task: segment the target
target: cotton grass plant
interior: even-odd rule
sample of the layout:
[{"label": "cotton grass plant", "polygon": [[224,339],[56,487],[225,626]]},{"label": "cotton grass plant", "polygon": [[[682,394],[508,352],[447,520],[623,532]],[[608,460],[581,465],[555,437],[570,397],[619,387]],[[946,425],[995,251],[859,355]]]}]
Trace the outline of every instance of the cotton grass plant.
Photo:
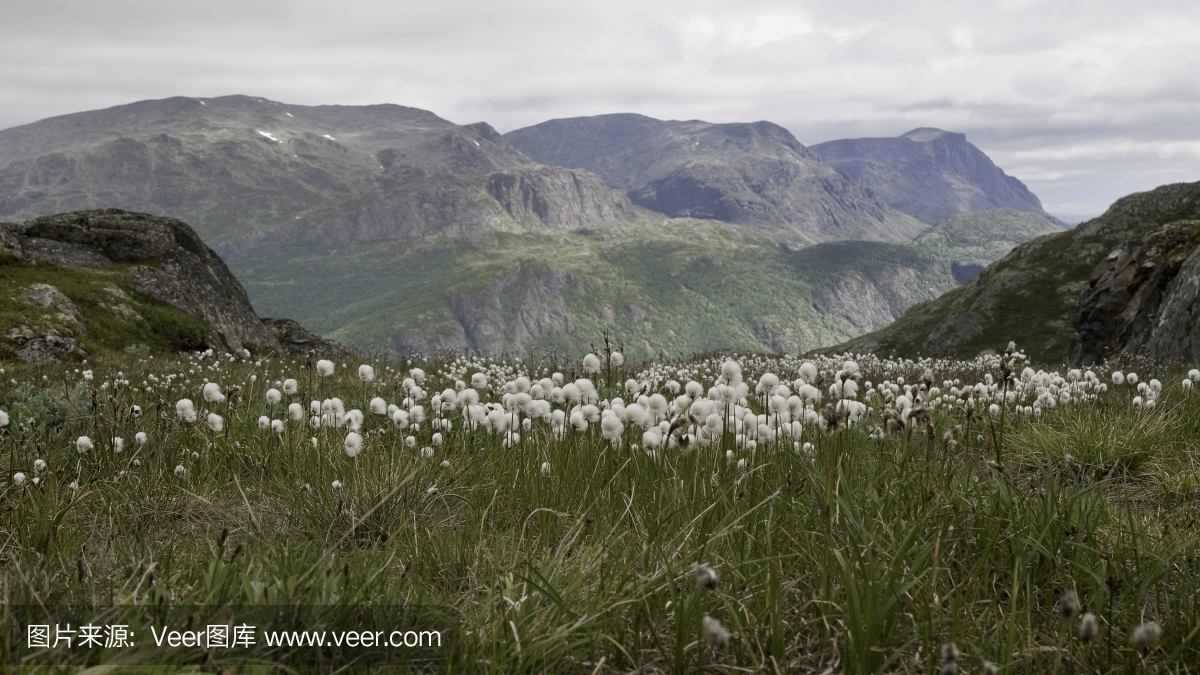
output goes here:
[{"label": "cotton grass plant", "polygon": [[[1015,351],[968,361],[888,361],[868,355],[813,358],[722,355],[675,362],[630,363],[610,343],[570,361],[504,360],[457,356],[355,364],[214,354],[87,364],[90,378],[67,366],[7,365],[0,397],[0,461],[8,461],[2,484],[5,604],[264,604],[353,609],[361,605],[446,605],[458,612],[456,669],[477,672],[1196,672],[1200,662],[1197,462],[1200,404],[1183,383],[1196,381],[1182,370],[1043,370]],[[116,438],[137,439],[116,453]]]}]

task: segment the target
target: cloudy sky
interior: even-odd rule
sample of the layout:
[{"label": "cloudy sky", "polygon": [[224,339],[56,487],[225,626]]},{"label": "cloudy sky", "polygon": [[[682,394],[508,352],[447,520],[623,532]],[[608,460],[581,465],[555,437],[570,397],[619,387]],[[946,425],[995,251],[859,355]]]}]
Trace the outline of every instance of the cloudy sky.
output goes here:
[{"label": "cloudy sky", "polygon": [[59,114],[176,95],[204,97],[241,93],[297,104],[397,103],[425,108],[460,124],[486,120],[503,132],[552,118],[629,111],[662,118],[720,122],[770,120],[788,127],[805,145],[844,137],[893,136],[922,125],[963,132],[1003,168],[1025,182],[1053,213],[1095,214],[1121,195],[1171,182],[1200,180],[1200,7],[1194,0],[940,0],[798,1],[696,0],[573,2],[562,0],[456,0],[429,2],[382,0],[208,0],[181,4],[152,0],[18,0],[6,2],[0,29],[0,129]]}]

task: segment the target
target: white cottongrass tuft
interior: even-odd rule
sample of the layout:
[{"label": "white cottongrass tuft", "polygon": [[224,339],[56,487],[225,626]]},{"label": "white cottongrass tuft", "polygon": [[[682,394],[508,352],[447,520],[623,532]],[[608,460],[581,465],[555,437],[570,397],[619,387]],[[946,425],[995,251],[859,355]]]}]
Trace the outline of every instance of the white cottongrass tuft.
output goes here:
[{"label": "white cottongrass tuft", "polygon": [[138,432],[135,436],[135,441],[139,446],[143,445],[147,442],[148,438],[147,434],[144,432]]},{"label": "white cottongrass tuft", "polygon": [[282,393],[278,389],[272,388],[266,392],[266,399],[268,403],[272,405],[276,404],[280,402],[282,398]]},{"label": "white cottongrass tuft", "polygon": [[343,482],[339,480],[335,480],[331,482],[331,487],[335,490],[339,489],[343,487]]},{"label": "white cottongrass tuft", "polygon": [[1096,638],[1099,634],[1099,630],[1097,618],[1094,613],[1089,612],[1083,615],[1080,626],[1079,633],[1080,640],[1084,642],[1088,642]]},{"label": "white cottongrass tuft", "polygon": [[600,372],[601,364],[599,358],[593,353],[589,353],[584,356],[582,360],[582,365],[585,372],[592,373]]},{"label": "white cottongrass tuft", "polygon": [[344,448],[347,455],[352,458],[357,456],[361,452],[363,444],[363,438],[359,433],[351,431],[346,437],[344,441]]},{"label": "white cottongrass tuft", "polygon": [[543,462],[541,466],[541,472],[543,476],[550,476],[551,472],[551,466],[549,462]]},{"label": "white cottongrass tuft", "polygon": [[1125,380],[1124,374],[1120,371],[1114,371],[1111,375],[1111,379],[1114,385],[1120,385],[1124,384]]},{"label": "white cottongrass tuft", "polygon": [[182,464],[178,464],[174,470],[174,475],[177,477],[183,477],[186,473],[186,468]]},{"label": "white cottongrass tuft", "polygon": [[613,351],[610,356],[610,362],[614,367],[618,367],[623,365],[625,359],[621,352]]},{"label": "white cottongrass tuft", "polygon": [[388,413],[388,404],[382,397],[375,397],[370,402],[369,406],[372,413],[377,414],[384,415]]},{"label": "white cottongrass tuft", "polygon": [[276,419],[271,421],[271,428],[273,432],[278,433],[282,433],[284,430],[284,423],[280,420]]},{"label": "white cottongrass tuft", "polygon": [[1161,626],[1155,622],[1151,621],[1139,625],[1132,634],[1131,640],[1138,649],[1145,651],[1150,649],[1157,645],[1161,638],[1162,630]]},{"label": "white cottongrass tuft", "polygon": [[115,453],[121,453],[124,448],[124,439],[120,437],[115,437],[113,440],[113,449]]},{"label": "white cottongrass tuft", "polygon": [[189,399],[180,399],[176,404],[176,410],[177,418],[186,422],[195,422],[197,418],[194,408],[193,402]]},{"label": "white cottongrass tuft", "polygon": [[705,640],[709,645],[715,649],[722,650],[728,645],[731,635],[721,624],[718,620],[706,614],[702,620],[702,632]]},{"label": "white cottongrass tuft", "polygon": [[224,401],[225,397],[220,388],[220,385],[214,382],[209,382],[203,386],[203,396],[205,401],[211,403],[219,403]]},{"label": "white cottongrass tuft", "polygon": [[34,461],[33,468],[35,472],[40,472],[46,470],[47,466],[46,462],[42,459],[38,459]]},{"label": "white cottongrass tuft", "polygon": [[263,430],[267,429],[270,425],[270,419],[265,415],[259,417],[258,422],[258,427]]},{"label": "white cottongrass tuft", "polygon": [[13,474],[13,479],[12,483],[16,486],[21,486],[25,484],[26,480],[26,475],[21,472],[17,472]]},{"label": "white cottongrass tuft", "polygon": [[698,586],[708,589],[715,589],[719,582],[719,575],[712,568],[702,564],[697,564],[693,569],[693,574]]},{"label": "white cottongrass tuft", "polygon": [[76,447],[79,453],[86,453],[92,451],[94,448],[94,442],[87,436],[79,436],[76,442]]},{"label": "white cottongrass tuft", "polygon": [[334,370],[334,364],[328,360],[323,359],[317,361],[316,367],[318,374],[323,377],[326,377],[333,374]]},{"label": "white cottongrass tuft", "polygon": [[207,416],[207,424],[211,431],[216,432],[221,432],[224,427],[224,421],[222,417],[215,413],[209,413]]},{"label": "white cottongrass tuft", "polygon": [[8,413],[4,411],[0,410],[0,427],[4,427],[9,426],[10,420]]},{"label": "white cottongrass tuft", "polygon": [[294,395],[298,393],[298,382],[294,379],[289,378],[283,381],[283,391],[289,395]]},{"label": "white cottongrass tuft", "polygon": [[303,420],[305,416],[305,412],[302,406],[298,403],[291,403],[288,408],[288,415],[291,420],[295,421],[299,421]]},{"label": "white cottongrass tuft", "polygon": [[373,366],[367,364],[363,364],[359,366],[358,372],[359,378],[362,382],[373,382],[375,379],[375,372]]}]

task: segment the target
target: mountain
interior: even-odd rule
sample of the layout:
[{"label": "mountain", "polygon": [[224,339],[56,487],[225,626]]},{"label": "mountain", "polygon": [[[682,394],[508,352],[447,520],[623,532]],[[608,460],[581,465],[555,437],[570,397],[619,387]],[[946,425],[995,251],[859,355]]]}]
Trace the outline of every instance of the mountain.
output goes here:
[{"label": "mountain", "polygon": [[610,186],[625,193],[634,204],[674,217],[708,219],[746,225],[786,242],[802,243],[838,240],[905,241],[925,228],[886,207],[871,194],[828,166],[783,128],[769,122],[716,124],[700,121],[663,121],[633,113],[552,120],[504,134],[504,139],[526,155],[545,164],[587,170],[600,176]]},{"label": "mountain", "polygon": [[[1012,339],[1035,360],[1046,364],[1067,361],[1076,326],[1107,320],[1121,313],[1120,303],[1102,307],[1103,293],[1096,293],[1097,285],[1110,270],[1100,264],[1107,260],[1136,275],[1128,265],[1145,237],[1169,225],[1200,219],[1200,182],[1165,185],[1148,192],[1132,194],[1117,201],[1101,216],[1063,232],[1043,235],[1020,245],[961,286],[932,301],[913,306],[899,320],[885,328],[823,350],[869,352],[907,356],[970,357],[984,351],[999,349]],[[1183,267],[1179,246],[1172,246],[1144,257],[1148,270],[1166,260]],[[1164,305],[1161,298],[1144,304],[1150,313],[1141,315],[1143,320]],[[1176,275],[1157,275],[1152,286],[1166,287]],[[1086,340],[1093,355],[1105,339],[1093,337]],[[1138,289],[1118,286],[1115,291],[1133,297]],[[1135,322],[1136,308],[1123,321]],[[1075,359],[1083,362],[1082,346]],[[1112,290],[1113,277],[1104,283]],[[1176,299],[1185,305],[1183,294]],[[1120,327],[1105,329],[1120,332]]]},{"label": "mountain", "polygon": [[946,223],[939,234],[917,242],[830,241],[795,250],[747,227],[708,220],[649,218],[642,222],[548,234],[488,232],[470,236],[396,240],[327,250],[293,249],[281,255],[241,259],[229,263],[263,314],[290,316],[343,343],[422,351],[470,349],[485,353],[555,349],[574,354],[606,332],[623,341],[630,356],[685,355],[719,348],[794,353],[842,341],[888,325],[913,304],[929,300],[959,285],[955,275],[964,265],[984,265],[1036,232],[1060,230],[1041,215],[1000,210],[970,214],[971,220]]},{"label": "mountain", "polygon": [[[968,214],[930,229],[884,205],[813,155],[780,127],[767,123],[720,125],[618,116],[549,122],[595,128],[596,170],[537,163],[485,124],[457,125],[422,110],[397,106],[294,106],[241,95],[210,99],[172,98],[59,117],[0,132],[0,215],[29,223],[62,211],[111,206],[190,222],[203,243],[218,251],[260,315],[290,317],[320,334],[347,344],[408,350],[469,349],[484,353],[556,349],[574,353],[606,332],[625,342],[630,355],[686,354],[720,348],[792,352],[812,349],[884,327],[911,306],[947,291],[1013,246],[1048,227],[1040,215],[996,210]],[[320,343],[293,323],[275,322],[267,327],[286,350],[302,350]],[[603,138],[632,139],[636,146],[617,152]],[[693,217],[666,216],[634,201]],[[210,337],[232,345],[213,324]]]},{"label": "mountain", "polygon": [[927,223],[935,223],[960,212],[986,209],[1005,208],[1044,214],[1040,201],[1017,179],[1007,175],[976,147],[967,141],[965,135],[932,128],[919,128],[895,138],[869,138],[836,140],[813,145],[809,149],[826,163],[846,175],[856,183],[869,189],[880,199],[893,208]]},{"label": "mountain", "polygon": [[0,218],[16,220],[81,209],[112,207],[185,219],[226,259],[274,251],[295,243],[332,247],[355,242],[483,231],[564,231],[582,226],[631,220],[637,215],[628,200],[585,171],[538,165],[513,148],[485,123],[459,126],[422,110],[393,105],[353,106],[295,106],[247,96],[229,96],[209,99],[169,98],[56,117],[0,132]]},{"label": "mountain", "polygon": [[282,347],[253,311],[245,291],[218,256],[184,222],[110,209],[53,215],[18,224],[0,222],[0,299],[0,359],[15,357],[27,361],[87,357],[90,353],[125,350],[138,355],[215,347],[231,351],[278,352]]}]

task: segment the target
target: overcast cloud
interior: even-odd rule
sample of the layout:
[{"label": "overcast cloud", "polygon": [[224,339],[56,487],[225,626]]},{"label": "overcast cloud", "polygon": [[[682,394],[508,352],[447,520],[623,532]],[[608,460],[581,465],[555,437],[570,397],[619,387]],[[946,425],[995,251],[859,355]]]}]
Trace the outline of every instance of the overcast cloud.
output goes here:
[{"label": "overcast cloud", "polygon": [[152,0],[18,0],[6,3],[0,27],[0,129],[66,113],[173,95],[204,97],[241,93],[297,104],[399,103],[427,109],[458,123],[485,120],[503,132],[556,117],[631,111],[665,119],[702,119],[715,122],[770,120],[788,127],[805,145],[844,137],[895,136],[920,125],[962,132],[1008,172],[1026,182],[1052,213],[1098,213],[1118,196],[1170,182],[1200,180],[1200,14],[1196,0],[1120,1],[961,0],[802,2],[686,0],[649,3],[640,0],[570,3],[561,0],[402,2],[383,0],[210,0],[183,5]]}]

